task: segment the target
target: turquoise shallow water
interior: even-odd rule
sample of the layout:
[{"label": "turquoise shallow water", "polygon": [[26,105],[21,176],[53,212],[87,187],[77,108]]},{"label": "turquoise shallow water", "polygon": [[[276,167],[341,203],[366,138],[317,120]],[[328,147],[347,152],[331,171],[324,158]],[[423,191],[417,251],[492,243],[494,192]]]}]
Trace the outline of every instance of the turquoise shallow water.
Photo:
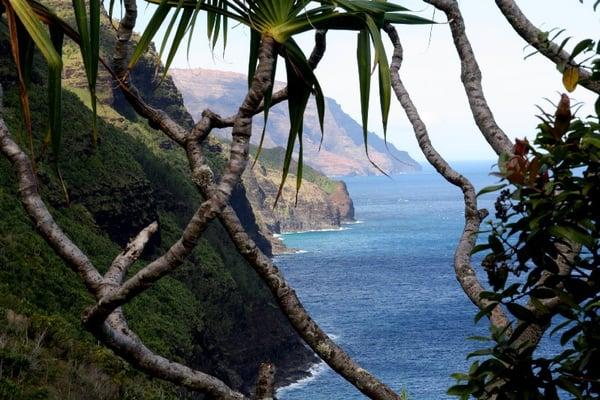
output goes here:
[{"label": "turquoise shallow water", "polygon": [[[465,359],[467,353],[481,345],[465,338],[488,333],[485,322],[474,325],[475,309],[461,290],[455,278],[452,264],[453,250],[463,226],[462,193],[432,171],[417,174],[397,176],[392,179],[384,177],[360,177],[345,179],[356,209],[357,224],[346,225],[344,231],[312,232],[284,235],[284,241],[290,247],[302,249],[304,253],[280,256],[276,260],[304,304],[319,324],[362,365],[376,374],[394,389],[406,388],[413,399],[434,400],[450,398],[444,394],[453,381],[451,373],[465,370],[470,363]],[[319,399],[364,399],[357,390],[324,366],[314,367],[314,376],[277,392],[280,400]],[[495,182],[495,178],[489,176],[491,162],[461,164],[456,167],[470,177],[478,189]],[[490,207],[493,200],[489,197],[482,199],[480,206]]]}]

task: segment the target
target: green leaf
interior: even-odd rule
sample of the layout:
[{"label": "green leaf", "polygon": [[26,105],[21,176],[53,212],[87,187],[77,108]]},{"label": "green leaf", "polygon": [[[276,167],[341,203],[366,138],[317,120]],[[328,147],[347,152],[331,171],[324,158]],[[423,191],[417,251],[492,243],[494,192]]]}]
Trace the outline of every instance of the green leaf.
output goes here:
[{"label": "green leaf", "polygon": [[53,145],[53,149],[57,158],[60,149],[61,129],[62,122],[61,113],[61,82],[62,60],[53,43],[49,35],[26,0],[10,0],[9,2],[16,15],[48,64],[49,74],[48,82],[49,98],[49,132]]},{"label": "green leaf", "polygon": [[[49,64],[48,67],[48,85],[49,107],[49,130],[52,142],[52,145],[56,163],[58,170],[58,160],[61,146],[62,122],[62,89],[61,78],[62,68]],[[61,53],[64,36],[62,30],[53,27],[50,31],[51,38],[53,45],[59,54]]]},{"label": "green leaf", "polygon": [[535,316],[532,311],[521,305],[516,303],[507,303],[506,306],[510,313],[520,320],[530,322],[535,320]]},{"label": "green leaf", "polygon": [[90,0],[89,6],[90,8],[90,52],[91,50],[90,59],[91,63],[90,70],[90,74],[88,77],[93,115],[92,126],[93,124],[92,133],[94,143],[96,143],[98,135],[97,120],[97,106],[96,87],[100,54],[100,4],[100,0]]},{"label": "green leaf", "polygon": [[203,5],[205,0],[200,0],[196,2],[196,7],[195,5],[194,11],[190,24],[190,28],[189,32],[188,39],[186,54],[187,59],[189,60],[189,56],[194,30],[197,18],[201,10],[201,6]]},{"label": "green leaf", "polygon": [[[584,136],[581,141],[582,145],[586,146],[590,145],[600,149],[600,135],[595,135],[591,133]],[[597,103],[600,107],[600,96]]]},{"label": "green leaf", "polygon": [[492,311],[498,304],[499,303],[493,302],[487,305],[477,313],[474,319],[475,324],[476,323],[480,321],[479,320],[485,316],[489,315]]},{"label": "green leaf", "polygon": [[429,25],[430,24],[436,24],[436,22],[425,18],[414,15],[408,14],[395,14],[386,13],[384,16],[384,21],[389,23],[396,24],[416,25],[425,24]]},{"label": "green leaf", "polygon": [[490,245],[488,244],[481,244],[474,246],[473,250],[472,248],[471,255],[472,255],[485,250],[490,249]]},{"label": "green leaf", "polygon": [[591,47],[594,43],[595,42],[591,39],[585,39],[581,41],[574,47],[574,48],[569,58],[569,61],[573,60],[575,57],[585,50],[591,48]]},{"label": "green leaf", "polygon": [[473,386],[468,384],[463,384],[465,385],[455,385],[449,388],[447,392],[448,395],[459,396],[465,396],[470,394],[474,392],[474,388]]},{"label": "green leaf", "polygon": [[582,326],[578,324],[565,331],[561,336],[560,341],[561,346],[565,346],[572,338],[580,332],[582,331]]},{"label": "green leaf", "polygon": [[567,226],[555,225],[550,228],[550,233],[558,237],[580,244],[584,245],[591,249],[594,245],[594,238],[581,229],[577,227],[571,226]]},{"label": "green leaf", "polygon": [[252,29],[250,31],[250,43],[248,67],[248,87],[250,87],[254,76],[258,60],[258,52],[261,40],[260,33]]},{"label": "green leaf", "polygon": [[128,67],[129,71],[134,67],[142,56],[146,51],[155,34],[162,25],[170,10],[170,6],[167,4],[167,0],[161,0],[159,6],[155,11],[147,26],[138,42],[138,43],[131,57]]},{"label": "green leaf", "polygon": [[363,139],[365,147],[365,151],[368,155],[368,120],[371,74],[370,75],[371,62],[371,53],[370,40],[368,32],[365,28],[358,33],[357,48],[357,61],[359,77],[359,82],[361,106],[361,110],[363,133]]},{"label": "green leaf", "polygon": [[379,78],[379,85],[381,112],[383,128],[384,140],[386,140],[388,115],[391,103],[391,80],[389,68],[389,65],[379,29],[375,24],[371,17],[367,16],[366,19],[367,26],[375,49],[375,60],[378,66]]},{"label": "green leaf", "polygon": [[[7,17],[9,38],[13,59],[16,65],[20,99],[25,128],[29,143],[31,160],[35,160],[35,153],[34,149],[31,112],[28,94],[28,79],[26,70],[31,68],[24,65],[28,62],[25,52],[27,47],[32,47],[32,40],[22,24],[17,18],[13,10],[10,8],[6,9]],[[26,41],[31,44],[26,45]]]},{"label": "green leaf", "polygon": [[296,177],[296,187],[295,202],[296,206],[298,202],[298,196],[301,186],[302,182],[303,170],[303,149],[302,132],[303,128],[301,124],[298,136],[299,150],[298,157]]},{"label": "green leaf", "polygon": [[493,354],[493,350],[491,349],[481,349],[472,352],[468,354],[467,359],[469,359],[475,357],[485,356]]},{"label": "green leaf", "polygon": [[494,192],[499,190],[507,186],[507,184],[497,184],[499,185],[495,185],[487,186],[483,188],[477,193],[477,197],[478,197],[484,194]]},{"label": "green leaf", "polygon": [[291,38],[284,43],[285,49],[285,63],[287,76],[288,90],[288,109],[290,120],[290,128],[283,165],[282,178],[274,204],[274,208],[282,194],[286,179],[288,174],[296,139],[302,133],[303,117],[310,94],[311,88],[301,71],[305,68],[302,67],[303,62],[308,65],[307,61],[302,52],[298,53],[298,48],[295,42]]},{"label": "green leaf", "polygon": [[194,10],[190,9],[185,9],[179,21],[179,24],[172,42],[170,50],[164,65],[164,69],[161,81],[166,77],[169,68],[184,37],[189,23],[193,15]]}]

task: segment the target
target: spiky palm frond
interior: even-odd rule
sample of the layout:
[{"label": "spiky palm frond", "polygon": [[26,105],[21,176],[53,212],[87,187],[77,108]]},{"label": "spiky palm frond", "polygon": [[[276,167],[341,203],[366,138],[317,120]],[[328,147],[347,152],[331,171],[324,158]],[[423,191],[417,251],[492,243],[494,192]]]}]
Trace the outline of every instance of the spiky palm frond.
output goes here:
[{"label": "spiky palm frond", "polygon": [[[357,56],[359,70],[361,109],[365,150],[368,158],[367,127],[371,71],[377,69],[379,85],[382,124],[385,139],[391,99],[391,87],[389,66],[380,31],[385,23],[404,24],[431,24],[430,20],[411,14],[407,8],[390,2],[373,0],[209,0],[146,0],[159,5],[142,36],[129,64],[130,69],[137,63],[158,30],[169,17],[170,11],[174,10],[168,27],[178,24],[177,33],[189,32],[188,49],[197,15],[201,12],[206,12],[208,38],[214,48],[220,34],[225,35],[227,30],[227,21],[231,19],[250,28],[250,53],[247,80],[251,81],[257,64],[258,48],[262,36],[269,36],[282,45],[280,53],[286,64],[290,126],[282,179],[279,190],[280,195],[289,170],[292,154],[296,146],[296,139],[301,143],[302,119],[310,93],[315,94],[320,125],[323,130],[324,108],[324,97],[319,84],[304,55],[293,39],[293,35],[317,29],[358,31]],[[167,69],[182,40],[183,34],[174,36],[165,65]],[[264,122],[266,127],[269,111],[271,91],[264,100]],[[177,19],[181,9],[188,10],[188,16]],[[160,48],[165,48],[170,38],[166,34]],[[374,49],[374,65],[371,67],[371,48]],[[264,134],[263,130],[257,155],[260,154]],[[297,175],[300,183],[302,172],[300,166]],[[299,146],[299,157],[302,158],[302,146]]]}]

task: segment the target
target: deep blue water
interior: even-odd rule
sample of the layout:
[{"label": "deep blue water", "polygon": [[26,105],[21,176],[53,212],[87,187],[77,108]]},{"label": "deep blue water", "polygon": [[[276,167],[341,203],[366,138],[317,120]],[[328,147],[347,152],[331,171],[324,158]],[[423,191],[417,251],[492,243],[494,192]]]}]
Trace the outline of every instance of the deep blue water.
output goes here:
[{"label": "deep blue water", "polygon": [[[362,223],[348,225],[341,231],[284,234],[284,241],[290,247],[302,249],[304,253],[279,256],[276,261],[315,320],[361,364],[396,390],[406,388],[412,399],[435,400],[450,398],[444,393],[454,381],[449,374],[468,369],[467,354],[482,345],[466,339],[470,336],[487,334],[486,321],[474,324],[475,309],[464,294],[455,278],[452,261],[454,248],[463,226],[462,193],[432,171],[393,177],[360,177],[345,179],[356,210],[356,219]],[[278,391],[280,400],[335,400],[364,398],[355,388],[321,364],[312,378]],[[457,169],[466,174],[478,189],[497,181],[489,173],[492,162],[458,164]],[[482,200],[480,206],[491,207],[491,196]]]}]

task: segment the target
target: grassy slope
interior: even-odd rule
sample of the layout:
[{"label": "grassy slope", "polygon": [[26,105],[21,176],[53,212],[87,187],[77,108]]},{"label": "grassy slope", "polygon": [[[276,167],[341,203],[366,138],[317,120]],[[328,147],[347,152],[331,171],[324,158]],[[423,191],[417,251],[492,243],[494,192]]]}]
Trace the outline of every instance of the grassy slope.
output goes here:
[{"label": "grassy slope", "polygon": [[[104,348],[96,345],[92,337],[80,327],[79,314],[92,300],[74,274],[66,268],[34,230],[17,200],[14,178],[6,161],[0,160],[0,363],[3,367],[0,377],[0,398],[84,398],[88,399],[131,398],[173,398],[180,394],[174,386],[148,379],[130,368]],[[184,174],[185,160],[182,154],[170,152],[168,157],[159,157],[159,147],[163,139],[141,122],[126,120],[109,107],[101,106],[100,135],[102,139],[97,149],[91,147],[89,137],[91,114],[81,100],[86,98],[85,91],[75,88],[64,93],[64,146],[60,166],[74,201],[67,207],[48,159],[39,164],[43,193],[59,223],[101,270],[121,249],[97,221],[97,215],[114,214],[130,215],[120,196],[146,199],[150,205],[148,215],[136,211],[131,222],[141,226],[158,215],[161,224],[160,241],[152,251],[155,255],[176,240],[181,227],[198,202],[198,196]],[[232,250],[220,227],[213,225],[191,258],[173,278],[168,276],[125,308],[132,326],[151,348],[176,359],[219,370],[220,374],[235,380],[226,364],[235,358],[236,343],[226,343],[256,310],[262,310],[272,299],[264,286]],[[17,93],[9,59],[2,56],[0,60],[0,80],[4,88],[5,117],[13,132],[22,132]],[[30,92],[36,135],[44,133],[46,109],[42,67],[38,65]],[[215,360],[216,365],[206,365],[206,357]],[[21,144],[25,145],[23,134],[17,134]]]}]

